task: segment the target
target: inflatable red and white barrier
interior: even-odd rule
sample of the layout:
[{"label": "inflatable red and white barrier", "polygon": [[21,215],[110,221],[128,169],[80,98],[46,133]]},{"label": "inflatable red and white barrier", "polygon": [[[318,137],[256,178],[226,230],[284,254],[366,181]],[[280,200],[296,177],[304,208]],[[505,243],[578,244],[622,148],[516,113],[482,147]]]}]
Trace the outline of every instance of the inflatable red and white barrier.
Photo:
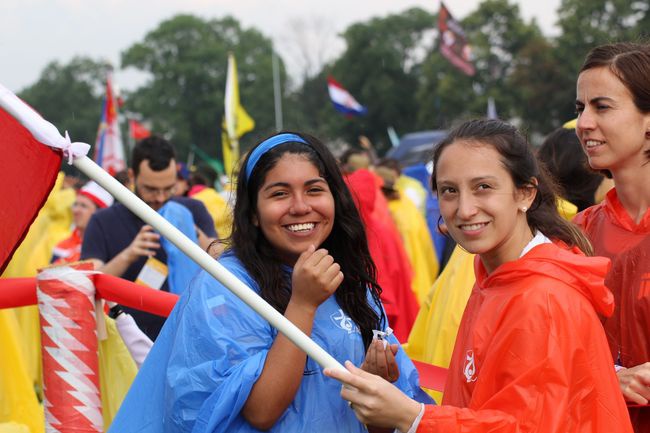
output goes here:
[{"label": "inflatable red and white barrier", "polygon": [[103,421],[99,385],[98,342],[96,328],[95,301],[95,290],[92,279],[83,270],[92,271],[92,266],[80,264],[72,266],[55,267],[42,270],[37,277],[37,295],[41,325],[41,344],[42,348],[45,422],[47,432],[64,432],[95,433],[103,432]]},{"label": "inflatable red and white barrier", "polygon": [[98,368],[98,346],[95,303],[96,297],[162,316],[168,316],[178,299],[176,295],[142,286],[119,278],[94,272],[89,262],[42,269],[36,278],[22,278],[0,279],[0,308],[12,308],[38,304],[41,324],[41,344],[43,363],[44,406],[46,431],[61,433],[94,433],[103,431],[103,423]]}]

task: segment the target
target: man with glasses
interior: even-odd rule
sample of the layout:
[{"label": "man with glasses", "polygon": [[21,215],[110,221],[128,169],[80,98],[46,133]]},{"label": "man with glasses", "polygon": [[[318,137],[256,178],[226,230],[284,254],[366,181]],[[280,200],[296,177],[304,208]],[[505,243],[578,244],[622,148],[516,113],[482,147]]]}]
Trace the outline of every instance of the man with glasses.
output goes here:
[{"label": "man with glasses", "polygon": [[[113,275],[158,289],[178,293],[186,287],[178,281],[187,281],[191,275],[179,280],[178,275],[188,272],[187,259],[170,250],[169,256],[162,238],[153,229],[119,202],[112,206],[95,213],[88,224],[82,245],[81,258],[93,260],[97,269],[107,274]],[[157,211],[178,228],[189,227],[185,234],[196,241],[205,249],[217,236],[212,219],[202,202],[188,198],[174,196],[177,174],[177,166],[174,149],[169,142],[159,137],[151,136],[137,143],[133,150],[129,175],[135,194],[152,208]],[[164,318],[124,307],[124,311],[128,311],[135,319],[138,325],[152,340],[156,338],[164,322]],[[113,314],[120,314],[118,306]],[[172,287],[174,283],[179,287]]]}]

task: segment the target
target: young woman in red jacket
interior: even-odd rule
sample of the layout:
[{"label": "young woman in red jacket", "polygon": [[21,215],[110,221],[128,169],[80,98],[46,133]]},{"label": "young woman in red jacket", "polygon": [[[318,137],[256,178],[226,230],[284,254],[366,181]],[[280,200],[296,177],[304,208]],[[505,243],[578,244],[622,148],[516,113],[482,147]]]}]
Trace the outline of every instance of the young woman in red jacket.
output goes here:
[{"label": "young woman in red jacket", "polygon": [[625,403],[618,388],[614,367],[599,316],[610,316],[614,309],[613,295],[604,285],[609,259],[584,256],[591,252],[590,244],[577,228],[560,217],[556,209],[556,191],[525,139],[514,127],[497,120],[474,120],[457,127],[434,151],[432,186],[437,192],[442,216],[451,236],[466,250],[477,255],[475,263],[476,281],[462,320],[453,354],[442,406],[425,406],[410,399],[383,379],[347,365],[348,371],[326,371],[328,375],[348,384],[341,392],[362,422],[397,429],[402,432],[530,432],[560,433],[575,432],[631,432],[631,427]]}]

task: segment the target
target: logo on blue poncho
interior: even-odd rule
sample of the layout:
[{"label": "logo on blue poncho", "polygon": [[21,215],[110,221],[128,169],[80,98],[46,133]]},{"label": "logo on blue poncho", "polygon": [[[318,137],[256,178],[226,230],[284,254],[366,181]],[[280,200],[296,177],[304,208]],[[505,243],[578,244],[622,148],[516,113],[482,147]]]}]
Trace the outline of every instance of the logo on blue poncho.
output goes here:
[{"label": "logo on blue poncho", "polygon": [[359,329],[349,316],[346,315],[343,310],[339,308],[337,313],[333,313],[330,317],[333,323],[339,328],[348,332],[348,334],[356,333],[360,333]]}]

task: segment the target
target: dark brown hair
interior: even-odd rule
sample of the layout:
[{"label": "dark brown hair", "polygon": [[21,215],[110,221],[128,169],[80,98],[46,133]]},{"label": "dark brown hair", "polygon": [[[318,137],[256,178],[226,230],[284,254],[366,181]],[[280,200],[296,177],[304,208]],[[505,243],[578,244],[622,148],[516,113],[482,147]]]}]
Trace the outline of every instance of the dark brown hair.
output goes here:
[{"label": "dark brown hair", "polygon": [[[376,280],[377,271],[370,254],[363,224],[359,214],[334,157],[324,144],[308,134],[291,132],[305,140],[307,144],[294,141],[279,144],[262,155],[247,180],[245,168],[238,175],[233,227],[229,246],[241,261],[260,287],[260,295],[278,311],[284,314],[291,295],[291,281],[275,249],[265,237],[260,228],[252,223],[257,211],[257,196],[267,174],[285,154],[302,155],[312,163],[327,182],[334,199],[335,216],[331,233],[322,245],[341,267],[344,279],[334,295],[339,305],[358,327],[366,349],[371,344],[374,329],[381,329],[386,322],[380,299],[381,289]],[[254,148],[245,158],[242,167],[246,167]]]},{"label": "dark brown hair", "polygon": [[579,212],[595,204],[595,192],[603,180],[603,174],[590,168],[585,154],[574,129],[558,128],[549,134],[545,139],[537,154],[539,159],[543,162],[562,190],[562,196],[567,200],[577,206]]}]

